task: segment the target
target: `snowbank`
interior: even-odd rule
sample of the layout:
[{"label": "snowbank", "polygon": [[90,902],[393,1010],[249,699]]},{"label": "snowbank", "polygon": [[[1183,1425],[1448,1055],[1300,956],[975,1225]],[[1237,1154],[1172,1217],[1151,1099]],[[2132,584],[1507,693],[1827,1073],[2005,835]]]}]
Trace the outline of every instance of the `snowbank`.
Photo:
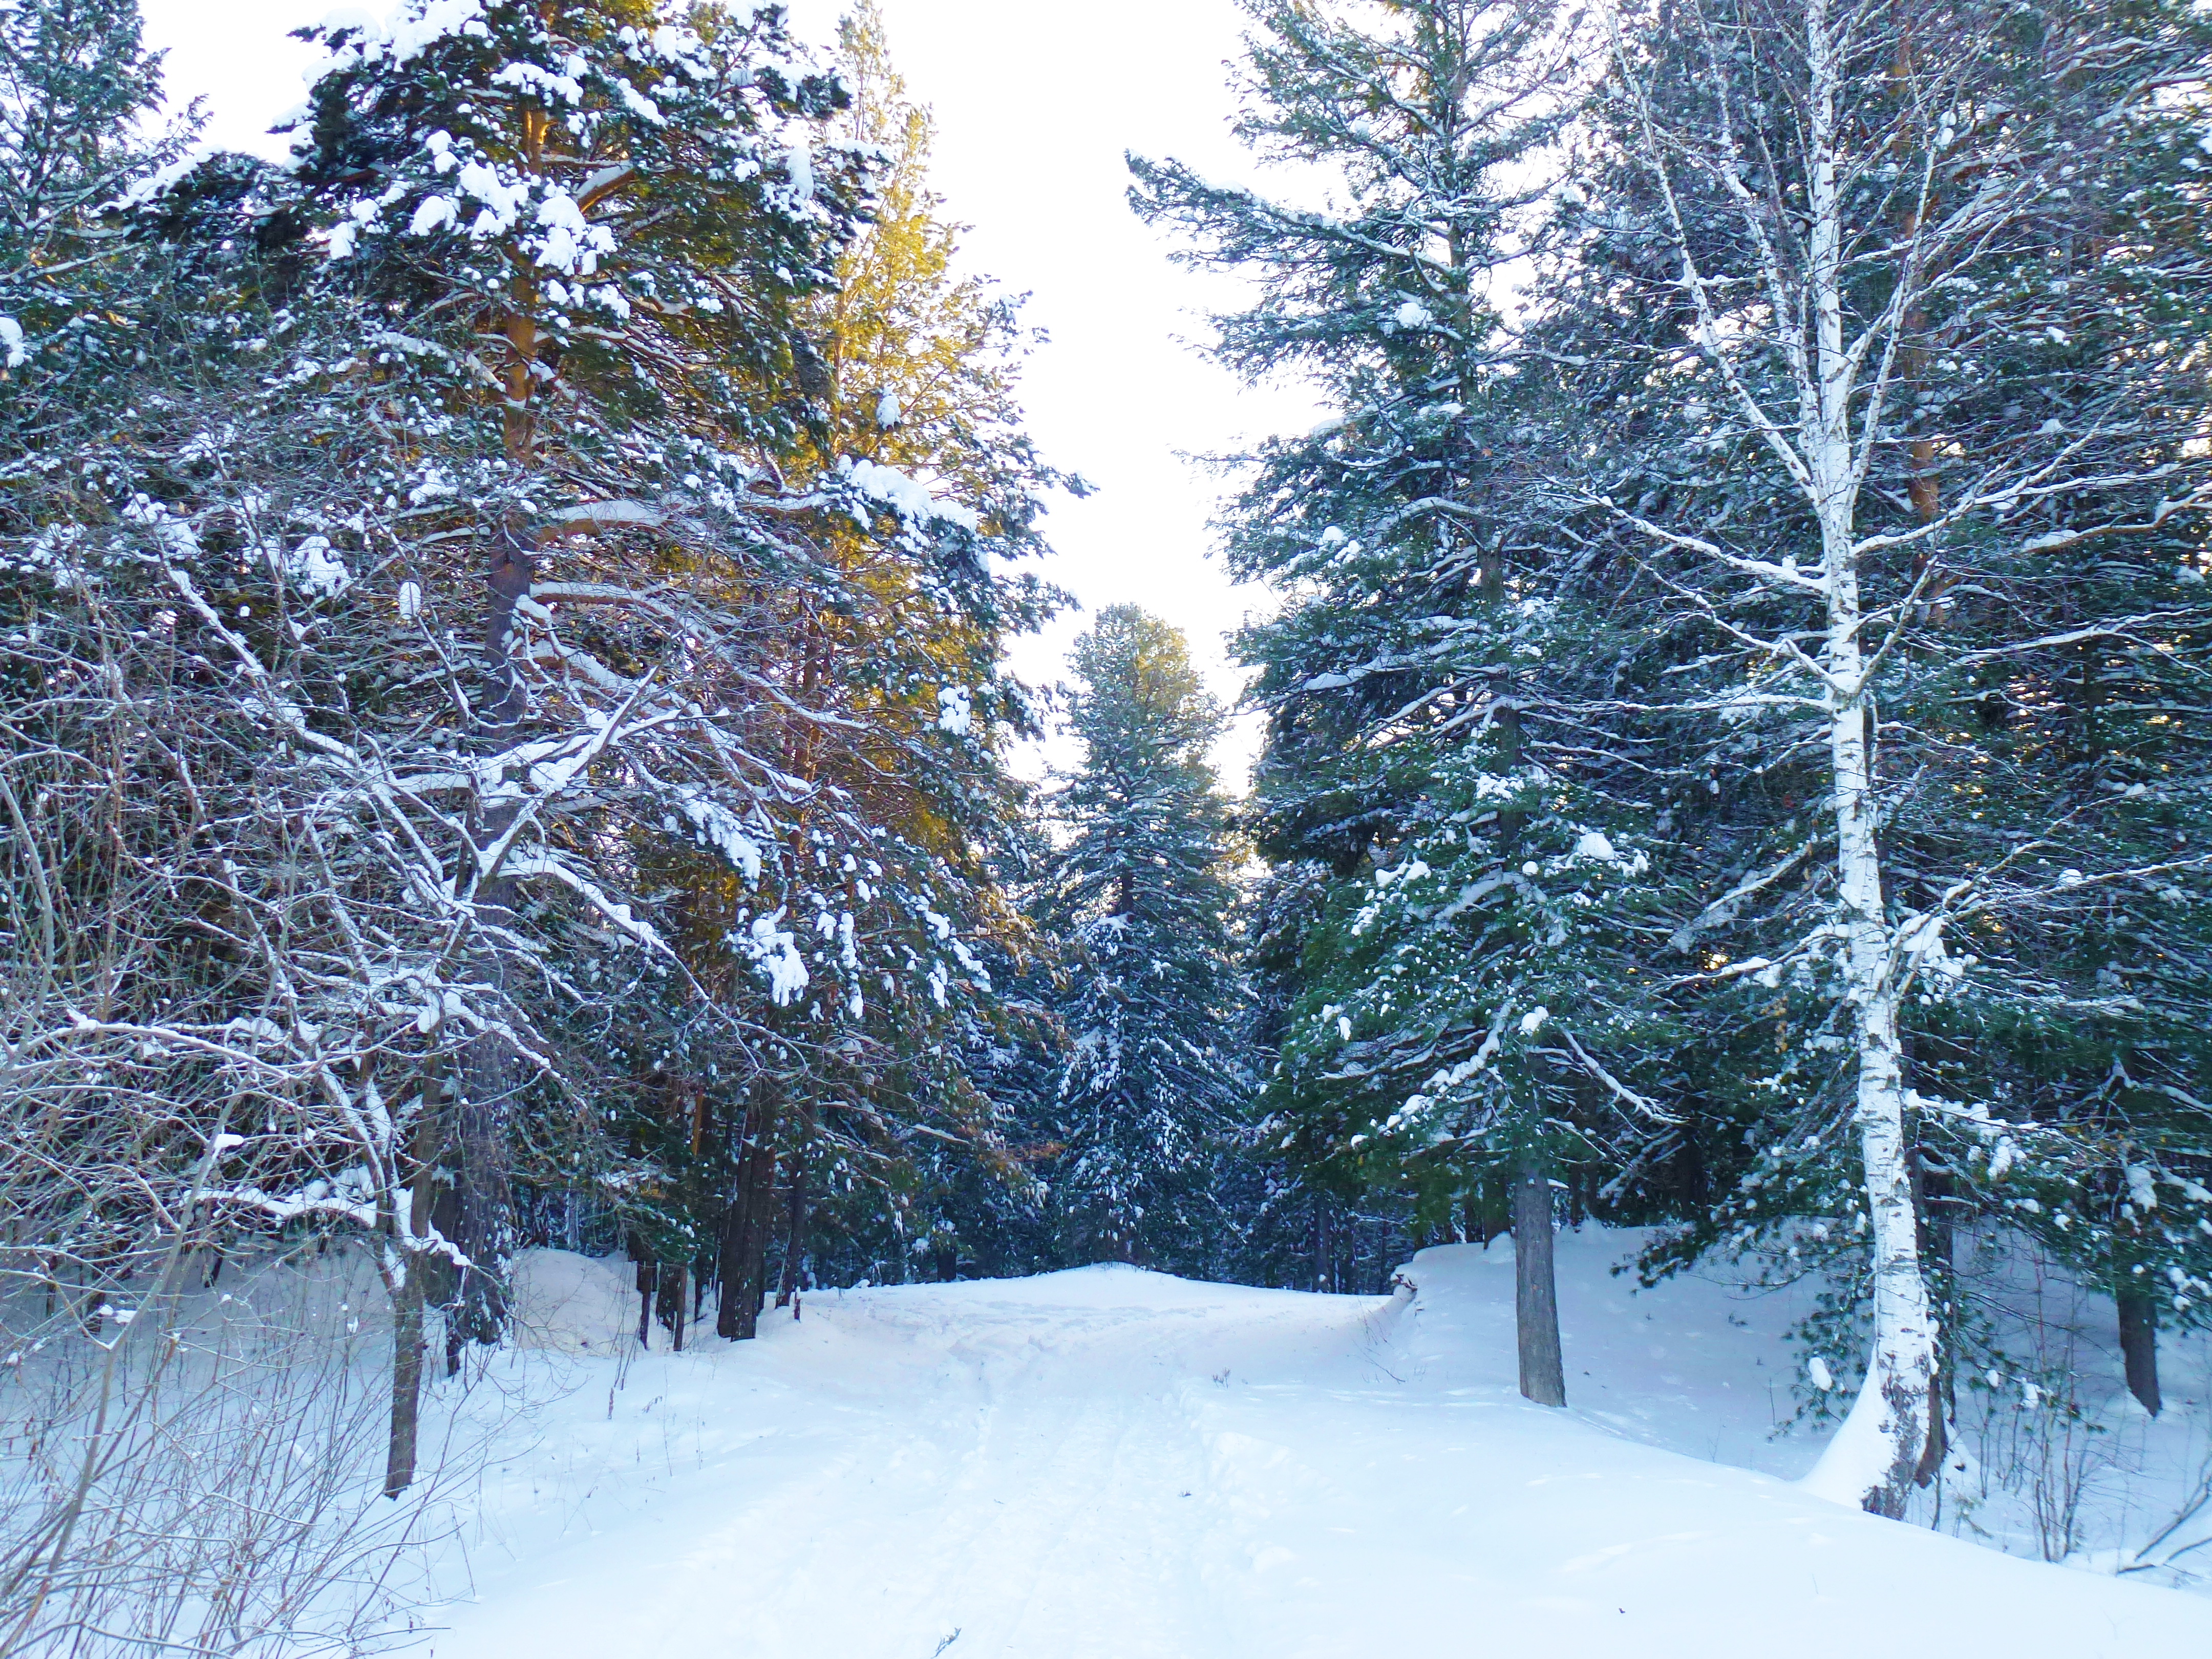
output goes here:
[{"label": "snowbank", "polygon": [[[599,1333],[623,1328],[627,1265],[534,1256],[525,1305],[574,1385],[536,1410],[487,1481],[471,1555],[473,1596],[441,1610],[440,1657],[633,1654],[905,1659],[975,1652],[1048,1659],[1280,1659],[1479,1653],[1522,1644],[1554,1656],[1838,1656],[1898,1650],[2076,1659],[2208,1650],[2212,1601],[2021,1560],[1823,1503],[1790,1484],[1814,1448],[1765,1437],[1788,1406],[1756,1380],[1779,1363],[1790,1309],[1690,1280],[1638,1297],[1607,1273],[1625,1241],[1594,1232],[1560,1241],[1571,1410],[1545,1411],[1514,1392],[1510,1249],[1427,1251],[1389,1297],[1327,1297],[1198,1284],[1115,1267],[1030,1279],[816,1294],[745,1346],[701,1336],[691,1352],[600,1355]],[[516,1386],[540,1359],[506,1360]]]},{"label": "snowbank", "polygon": [[634,1346],[637,1312],[634,1265],[620,1258],[592,1258],[558,1250],[541,1249],[525,1252],[517,1262],[514,1278],[515,1344],[526,1350],[611,1358],[626,1333]]}]

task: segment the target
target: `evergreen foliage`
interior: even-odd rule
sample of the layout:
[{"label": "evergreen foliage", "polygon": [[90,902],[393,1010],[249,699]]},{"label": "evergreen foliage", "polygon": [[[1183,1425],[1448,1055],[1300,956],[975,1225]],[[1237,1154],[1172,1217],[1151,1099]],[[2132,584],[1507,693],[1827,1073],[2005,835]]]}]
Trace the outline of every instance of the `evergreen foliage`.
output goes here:
[{"label": "evergreen foliage", "polygon": [[1303,6],[1258,6],[1243,136],[1262,153],[1339,171],[1350,203],[1325,213],[1211,185],[1173,164],[1136,163],[1138,210],[1188,228],[1193,261],[1249,270],[1261,294],[1252,310],[1220,319],[1219,359],[1247,374],[1303,369],[1328,399],[1334,417],[1312,434],[1265,447],[1224,526],[1233,564],[1286,592],[1283,612],[1243,636],[1271,720],[1256,782],[1259,844],[1278,871],[1266,933],[1281,1060],[1266,1091],[1271,1147],[1339,1194],[1396,1193],[1422,1228],[1495,1230],[1506,1183],[1520,1169],[1603,1170],[1620,1126],[1668,1115],[1616,1073],[1666,1039],[1665,1015],[1634,995],[1656,879],[1638,840],[1644,823],[1609,797],[1593,763],[1589,710],[1618,617],[1574,586],[1573,561],[1544,537],[1531,496],[1543,392],[1516,370],[1497,274],[1531,248],[1533,158],[1557,139],[1571,112],[1577,23],[1553,6],[1422,3],[1357,15]]},{"label": "evergreen foliage", "polygon": [[[647,1341],[752,1335],[763,1307],[813,1284],[1018,1273],[1097,1261],[1364,1293],[1422,1243],[1547,1236],[1544,1212],[1653,1225],[1647,1278],[1727,1256],[1767,1280],[1820,1278],[1800,1411],[1840,1419],[1820,1485],[1895,1516],[1942,1476],[1960,1394],[2021,1380],[1960,1239],[2018,1237],[2112,1297],[2136,1395],[2156,1411],[2155,1330],[2212,1319],[2212,409],[2207,18],[2184,0],[1686,0],[1588,15],[1547,0],[1251,0],[1239,136],[1292,178],[1279,198],[1136,159],[1132,204],[1196,266],[1249,281],[1251,303],[1215,319],[1221,366],[1310,384],[1330,418],[1245,454],[1218,526],[1230,568],[1275,601],[1237,636],[1267,732],[1249,803],[1231,804],[1208,759],[1225,717],[1167,622],[1115,606],[1076,645],[1066,716],[1080,761],[1042,789],[1012,765],[1048,717],[1006,652],[1066,601],[1037,569],[1051,492],[1085,492],[1024,431],[1020,305],[972,273],[929,173],[933,133],[866,0],[817,63],[774,7],[653,0],[415,0],[301,32],[325,54],[284,163],[189,152],[130,0],[0,3],[0,1330],[11,1352],[112,1357],[128,1456],[197,1457],[158,1389],[189,1272],[232,1255],[343,1240],[375,1265],[393,1335],[387,1494],[412,1484],[426,1358],[507,1340],[509,1261],[532,1240],[629,1252]],[[116,1560],[131,1517],[92,1500],[127,1454],[63,1462],[38,1439],[40,1514],[0,1522],[0,1649],[46,1618],[117,1619],[123,1579],[63,1594],[63,1547]],[[191,1617],[278,1629],[265,1563],[324,1545],[313,1528],[175,1575]],[[185,1615],[147,1605],[133,1639],[168,1641]]]},{"label": "evergreen foliage", "polygon": [[118,370],[131,364],[140,349],[131,333],[153,296],[132,287],[132,249],[101,211],[178,158],[192,129],[191,118],[166,133],[148,130],[163,102],[159,60],[145,51],[135,0],[30,0],[0,14],[0,366],[9,375],[8,416],[22,423],[68,418],[70,410],[116,395]]},{"label": "evergreen foliage", "polygon": [[[1009,1019],[985,960],[1028,948],[1004,885],[1028,842],[1003,752],[1035,720],[1000,647],[1058,601],[1020,562],[1042,550],[1037,495],[1057,479],[1020,436],[1012,313],[947,273],[950,244],[920,183],[925,143],[896,155],[832,127],[853,96],[785,35],[778,12],[488,3],[404,6],[389,27],[337,23],[289,167],[222,155],[157,173],[169,150],[133,137],[156,88],[126,8],[9,13],[19,81],[94,67],[75,161],[24,168],[9,264],[25,351],[9,370],[8,677],[10,1039],[52,1046],[56,1059],[6,1109],[45,1153],[9,1195],[11,1234],[73,1263],[88,1297],[206,1238],[265,1239],[305,1225],[366,1242],[390,1291],[396,1331],[391,1487],[409,1484],[423,1343],[442,1323],[449,1365],[505,1332],[507,1257],[550,1214],[612,1216],[679,1341],[704,1284],[719,1276],[726,1334],[745,1334],[769,1282],[771,1232],[802,1241],[809,1193],[862,1231],[902,1231],[947,1146],[1002,1170],[996,1110],[969,1073]],[[848,262],[889,242],[923,252],[867,276]],[[876,320],[840,334],[836,296],[850,289]],[[87,1204],[87,1170],[141,1165]],[[904,422],[881,392],[915,376]]]},{"label": "evergreen foliage", "polygon": [[[2185,349],[2203,244],[2177,202],[2192,198],[2202,112],[2154,91],[2204,52],[2198,22],[2179,10],[2098,7],[2057,15],[1925,7],[1897,20],[1856,19],[1849,38],[1861,154],[1841,205],[1844,315],[1875,343],[1853,420],[1863,433],[1856,567],[1875,706],[1887,974],[1895,983],[1912,1184],[1949,1377],[2009,1373],[2009,1358],[1982,1351],[1977,1288],[1948,1271],[1951,1231],[2001,1222],[2178,1318],[2201,1308],[2207,1262],[2188,1194],[2203,1189],[2203,1000],[2200,763],[2191,746],[2204,635],[2201,376]],[[1807,1334],[1847,1375],[1867,1304],[1863,1164],[1848,1142],[1854,998],[1844,987],[1822,691],[1794,647],[1820,625],[1817,528],[1772,437],[1796,420],[1784,334],[1759,332],[1756,234],[1804,200],[1783,21],[1723,8],[1635,22],[1561,213],[1571,244],[1540,338],[1589,425],[1560,496],[1656,623],[1621,678],[1668,733],[1669,762],[1644,795],[1668,833],[1657,856],[1698,899],[1680,915],[1670,952],[1700,1039],[1689,1124],[1656,1138],[1637,1181],[1695,1200],[1653,1268],[1759,1244],[1784,1275],[1823,1262],[1844,1284],[1835,1321]],[[1650,159],[1660,130],[1673,157],[1718,143],[1723,118],[1741,120],[1741,176]],[[1680,281],[1685,257],[1700,274],[1706,320]]]},{"label": "evergreen foliage", "polygon": [[[1170,163],[1136,162],[1138,210],[1189,232],[1191,259],[1251,276],[1260,301],[1220,323],[1219,359],[1244,373],[1304,372],[1339,418],[1261,450],[1223,529],[1239,569],[1279,584],[1284,609],[1243,639],[1272,720],[1258,781],[1257,840],[1275,869],[1261,929],[1273,1143],[1342,1193],[1398,1191],[1425,1224],[1487,1233],[1498,1218],[1494,1170],[1533,1152],[1601,1214],[1683,1224],[1645,1261],[1664,1272],[1714,1250],[1768,1252],[1771,1273],[1837,1274],[1833,1317],[1805,1333],[1848,1381],[1871,1311],[1879,1357],[1925,1343],[1913,1390],[1982,1370],[1974,1287],[1954,1282],[1945,1242],[1955,1227],[2018,1226],[2119,1291],[2125,1318],[2188,1318],[2203,1305],[2203,1115],[2201,856],[2192,744],[2203,644],[2202,393],[2195,354],[2197,104],[2160,95],[2203,59],[2197,23],[2184,10],[1701,6],[1624,12],[1602,41],[1542,9],[1429,3],[1361,9],[1255,6],[1243,132],[1267,155],[1333,171],[1348,198],[1322,210],[1214,185]],[[1934,1432],[1877,1485],[1891,1509],[1941,1451]],[[1486,273],[1525,255],[1540,276],[1512,315]],[[1908,1419],[1887,1379],[1864,1392],[1888,1433]]]},{"label": "evergreen foliage", "polygon": [[1068,938],[1079,955],[1060,1006],[1069,1047],[1049,1112],[1059,1151],[1051,1170],[1050,1220],[1064,1259],[1129,1261],[1200,1273],[1215,1269],[1228,1239],[1218,1188],[1221,1162],[1235,1146],[1251,1082],[1241,1046],[1245,995],[1231,928],[1236,904],[1229,814],[1206,757],[1223,721],[1177,631],[1134,606],[1109,607],[1074,647],[1069,726],[1084,754],[1054,802],[1068,840],[1052,861],[1033,906],[1040,920]]}]

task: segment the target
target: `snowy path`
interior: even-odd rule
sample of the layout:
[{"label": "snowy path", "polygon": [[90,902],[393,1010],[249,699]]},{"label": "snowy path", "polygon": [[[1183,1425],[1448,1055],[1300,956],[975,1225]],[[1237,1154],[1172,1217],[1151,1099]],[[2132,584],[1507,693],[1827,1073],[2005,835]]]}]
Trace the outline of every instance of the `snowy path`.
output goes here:
[{"label": "snowy path", "polygon": [[556,1325],[602,1333],[566,1364],[578,1387],[535,1422],[536,1442],[488,1488],[473,1561],[475,1598],[441,1610],[440,1659],[1273,1659],[1489,1654],[1525,1638],[1552,1659],[1932,1652],[2086,1658],[2212,1652],[2212,1601],[2016,1560],[1822,1504],[1777,1479],[1639,1444],[1585,1417],[1528,1407],[1510,1389],[1510,1310],[1497,1306],[1498,1255],[1457,1250],[1425,1257],[1419,1298],[1327,1297],[1192,1284],[1123,1269],[818,1297],[755,1345],[635,1360],[614,1395],[600,1267],[556,1258],[575,1291]]}]

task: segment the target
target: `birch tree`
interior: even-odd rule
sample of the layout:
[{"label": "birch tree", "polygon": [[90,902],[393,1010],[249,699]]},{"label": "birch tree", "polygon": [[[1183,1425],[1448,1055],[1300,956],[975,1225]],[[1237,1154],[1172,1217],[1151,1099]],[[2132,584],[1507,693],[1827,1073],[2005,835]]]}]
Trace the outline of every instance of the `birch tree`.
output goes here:
[{"label": "birch tree", "polygon": [[[2077,870],[2027,882],[2016,849],[1957,860],[1938,891],[1899,881],[1894,849],[1900,783],[1881,758],[1905,733],[1897,712],[1975,663],[2027,663],[2052,643],[2014,628],[1967,648],[1954,629],[1974,578],[2088,539],[2138,543],[2197,522],[2212,494],[2192,449],[2194,398],[2174,394],[2191,373],[2168,351],[2121,356],[2086,398],[2037,424],[2019,403],[1971,418],[1969,388],[2002,356],[2063,347],[2068,329],[1996,297],[2065,216],[2093,135],[2148,119],[2198,65],[2192,33],[2172,21],[1808,2],[1784,7],[1698,4],[1664,15],[1612,13],[1612,74],[1597,106],[1623,182],[1588,207],[1587,226],[1650,348],[1596,344],[1642,378],[1631,403],[1672,409],[1631,441],[1637,459],[1594,457],[1580,504],[1629,546],[1663,601],[1700,620],[1705,653],[1684,666],[1707,700],[1677,706],[1720,725],[1766,721],[1769,757],[1820,756],[1809,801],[1826,821],[1685,919],[1677,947],[1703,953],[1704,982],[1821,988],[1841,1024],[1870,1260],[1874,1335],[1864,1385],[1813,1480],[1830,1493],[1895,1516],[1942,1457],[1937,1316],[1919,1243],[1914,1146],[1918,1118],[1985,1119],[1991,1110],[1913,1088],[1906,1076],[1905,1011],[1971,984],[1969,939],[1983,921],[2038,909]],[[2193,641],[2196,623],[2166,598],[2191,574],[2190,555],[2146,576],[2159,601],[2096,617],[2088,636]],[[1825,914],[1741,957],[1717,945],[1748,939],[1815,856],[1831,861]],[[2117,884],[2160,880],[2194,859],[2122,857],[2096,878]],[[2023,841],[2063,836],[2084,809],[2057,801]],[[1978,820],[1978,787],[1960,783],[1949,809]],[[1655,438],[1680,459],[1653,465]]]}]

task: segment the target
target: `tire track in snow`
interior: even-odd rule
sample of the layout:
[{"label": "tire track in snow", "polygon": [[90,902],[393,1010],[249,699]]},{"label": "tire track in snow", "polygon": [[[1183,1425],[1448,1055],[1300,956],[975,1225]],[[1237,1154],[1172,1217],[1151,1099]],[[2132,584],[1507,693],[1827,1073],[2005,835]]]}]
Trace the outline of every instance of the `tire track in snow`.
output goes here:
[{"label": "tire track in snow", "polygon": [[1012,1283],[919,1286],[810,1300],[805,1326],[775,1325],[760,1342],[636,1361],[633,1397],[687,1401],[707,1467],[631,1455],[665,1432],[639,1408],[611,1423],[550,1403],[544,1420],[571,1424],[577,1480],[630,1483],[589,1516],[601,1534],[583,1545],[558,1542],[575,1494],[550,1492],[487,1525],[516,1553],[434,1648],[447,1659],[1400,1659],[1531,1647],[1555,1659],[1863,1659],[1911,1630],[1917,1650],[2086,1659],[2212,1650],[2212,1613],[2203,1601],[2021,1562],[1827,1504],[1785,1482],[1632,1442],[1577,1413],[1532,1407],[1513,1392],[1509,1280],[1471,1249],[1425,1255],[1419,1304],[1259,1291],[1101,1268]]}]

